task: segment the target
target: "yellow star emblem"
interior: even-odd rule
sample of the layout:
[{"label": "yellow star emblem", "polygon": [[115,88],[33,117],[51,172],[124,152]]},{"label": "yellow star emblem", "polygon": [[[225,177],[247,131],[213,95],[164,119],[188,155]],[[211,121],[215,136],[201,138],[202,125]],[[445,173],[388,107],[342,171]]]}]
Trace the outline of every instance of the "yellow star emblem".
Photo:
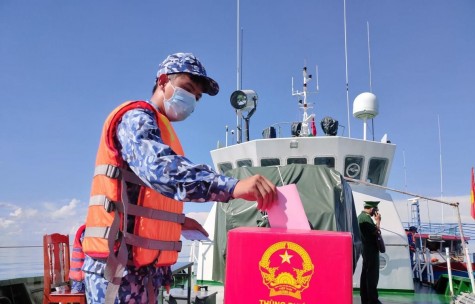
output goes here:
[{"label": "yellow star emblem", "polygon": [[287,251],[287,249],[283,255],[280,255],[280,256],[282,259],[282,263],[286,262],[290,264],[290,258],[294,257],[292,256],[294,255],[289,255]]}]

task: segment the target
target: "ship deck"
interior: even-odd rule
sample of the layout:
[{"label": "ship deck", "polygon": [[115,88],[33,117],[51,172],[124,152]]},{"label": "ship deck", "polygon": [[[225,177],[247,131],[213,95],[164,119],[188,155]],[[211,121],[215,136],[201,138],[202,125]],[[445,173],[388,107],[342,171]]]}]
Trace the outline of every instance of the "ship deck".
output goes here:
[{"label": "ship deck", "polygon": [[[382,303],[389,304],[393,303],[404,304],[424,304],[435,303],[433,304],[442,303],[450,303],[451,298],[442,294],[438,294],[435,289],[428,285],[417,282],[414,283],[415,289],[415,293],[407,292],[385,291],[379,291],[379,298]],[[353,291],[353,304],[360,304],[361,302],[360,298],[359,291]]]},{"label": "ship deck", "polygon": [[[414,293],[408,292],[384,291],[379,292],[380,297],[379,298],[382,303],[387,304],[427,304],[450,303],[451,298],[442,294],[437,294],[434,288],[428,285],[417,283],[415,285],[416,289]],[[217,291],[216,300],[216,304],[224,304],[224,286],[220,285],[217,286],[209,285],[209,291]],[[353,291],[353,304],[361,304],[360,296],[358,290]],[[187,302],[178,300],[177,303],[182,304]],[[166,299],[163,304],[167,304]]]},{"label": "ship deck", "polygon": [[[442,294],[438,294],[435,289],[430,286],[416,282],[415,285],[416,289],[414,293],[410,292],[380,291],[380,302],[387,304],[409,304],[450,303],[452,299],[449,297]],[[35,277],[33,278],[27,278],[1,281],[3,282],[2,286],[10,290],[12,285],[17,286],[23,285],[25,287],[19,291],[25,293],[22,298],[15,298],[20,301],[15,301],[12,303],[41,303],[42,297],[42,277]],[[224,285],[205,281],[203,285],[207,285],[210,292],[217,292],[216,297],[216,304],[224,304]],[[353,304],[361,304],[360,296],[358,290],[353,290]],[[159,295],[158,304],[168,304],[168,301],[164,300]],[[186,303],[186,301],[181,300],[177,300],[177,303]],[[475,298],[475,295],[471,295],[471,298]],[[460,302],[463,303],[473,303],[471,302]],[[8,294],[3,295],[8,297]]]}]

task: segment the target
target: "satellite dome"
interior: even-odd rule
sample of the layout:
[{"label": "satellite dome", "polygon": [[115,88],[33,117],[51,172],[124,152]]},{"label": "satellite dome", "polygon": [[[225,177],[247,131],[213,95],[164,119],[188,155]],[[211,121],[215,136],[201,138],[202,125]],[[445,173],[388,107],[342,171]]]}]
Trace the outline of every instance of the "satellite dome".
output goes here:
[{"label": "satellite dome", "polygon": [[373,118],[378,115],[378,104],[377,97],[373,93],[365,92],[358,95],[355,99],[353,105],[353,117],[360,119],[369,119]]}]

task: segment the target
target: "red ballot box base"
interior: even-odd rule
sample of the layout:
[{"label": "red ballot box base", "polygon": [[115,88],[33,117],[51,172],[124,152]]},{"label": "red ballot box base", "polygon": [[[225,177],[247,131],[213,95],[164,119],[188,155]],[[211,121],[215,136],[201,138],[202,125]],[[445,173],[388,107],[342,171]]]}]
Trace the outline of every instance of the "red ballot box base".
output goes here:
[{"label": "red ballot box base", "polygon": [[332,303],[343,304],[352,303],[352,243],[351,234],[347,232],[313,231],[272,228],[242,227],[229,231],[226,255],[225,304],[254,304],[301,304]]}]

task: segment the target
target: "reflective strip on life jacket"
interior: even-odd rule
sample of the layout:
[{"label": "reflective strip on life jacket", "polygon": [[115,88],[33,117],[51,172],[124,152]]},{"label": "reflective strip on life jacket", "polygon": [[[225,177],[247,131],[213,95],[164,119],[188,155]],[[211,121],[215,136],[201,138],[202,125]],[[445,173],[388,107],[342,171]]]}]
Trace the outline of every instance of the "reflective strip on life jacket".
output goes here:
[{"label": "reflective strip on life jacket", "polygon": [[110,178],[122,180],[138,185],[144,186],[146,187],[147,186],[136,174],[129,170],[126,170],[114,165],[107,164],[105,165],[100,165],[96,166],[94,172],[94,176],[100,175],[104,175]]},{"label": "reflective strip on life jacket", "polygon": [[[180,223],[178,224],[183,224],[185,220],[185,215],[149,208],[147,208],[132,204],[128,206],[127,214],[136,216],[140,216],[152,219]],[[119,212],[123,213],[124,211],[121,204],[117,204],[108,199],[105,195],[97,195],[90,198],[89,205],[95,205],[104,206],[105,210],[109,212],[114,210],[114,208],[117,208]],[[101,235],[101,233],[98,234]]]}]

